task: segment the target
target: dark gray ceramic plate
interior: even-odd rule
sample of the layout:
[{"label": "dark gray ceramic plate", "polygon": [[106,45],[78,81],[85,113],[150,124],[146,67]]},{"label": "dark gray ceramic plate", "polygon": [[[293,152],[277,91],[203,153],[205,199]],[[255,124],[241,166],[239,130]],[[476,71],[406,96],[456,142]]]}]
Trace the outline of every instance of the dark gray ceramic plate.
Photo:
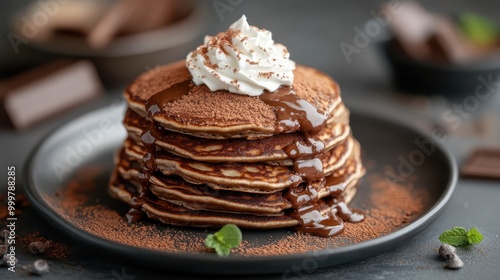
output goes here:
[{"label": "dark gray ceramic plate", "polygon": [[[191,272],[217,274],[259,274],[291,271],[293,265],[321,267],[343,263],[377,254],[399,245],[406,239],[420,232],[432,223],[441,213],[453,192],[457,175],[456,165],[450,153],[438,145],[431,155],[424,157],[422,164],[414,165],[415,191],[424,192],[428,198],[423,211],[414,221],[384,236],[359,243],[328,250],[281,256],[242,256],[232,255],[227,258],[219,258],[214,254],[170,253],[129,246],[95,236],[68,220],[54,208],[54,199],[62,199],[54,194],[67,186],[68,178],[79,176],[79,170],[98,167],[99,172],[94,180],[98,187],[94,193],[93,201],[110,208],[127,211],[122,204],[110,198],[105,191],[109,174],[113,166],[113,155],[126,135],[121,125],[122,112],[105,108],[85,115],[59,128],[43,140],[32,154],[26,166],[27,191],[32,204],[52,225],[82,242],[86,242],[100,252],[110,254],[122,260],[160,268]],[[419,149],[414,140],[425,140],[426,136],[400,124],[370,116],[352,113],[352,130],[361,143],[365,162],[375,162],[375,168],[369,168],[367,176],[377,172],[381,173],[384,167],[391,166],[397,171],[402,158],[406,158]],[[293,233],[287,230],[255,231],[243,230],[244,238],[252,244],[263,242],[269,242]],[[360,190],[351,205],[365,208],[370,206],[363,203],[367,194]],[[206,231],[188,228],[179,228],[175,230],[193,232],[193,234],[206,234]],[[365,188],[368,180],[364,180],[359,189]]]}]

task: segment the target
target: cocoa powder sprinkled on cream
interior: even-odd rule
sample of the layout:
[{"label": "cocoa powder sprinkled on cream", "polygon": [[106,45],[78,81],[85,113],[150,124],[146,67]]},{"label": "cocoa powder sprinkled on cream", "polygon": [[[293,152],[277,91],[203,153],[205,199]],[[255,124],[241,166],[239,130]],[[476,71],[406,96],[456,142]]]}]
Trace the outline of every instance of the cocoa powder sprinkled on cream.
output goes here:
[{"label": "cocoa powder sprinkled on cream", "polygon": [[[293,72],[296,64],[290,58],[285,46],[274,42],[271,32],[254,26],[250,26],[244,15],[230,26],[225,32],[221,32],[214,36],[205,36],[204,43],[188,54],[186,58],[186,65],[193,77],[192,82],[197,85],[206,84],[211,91],[226,90],[233,93],[251,96],[258,96],[267,91],[274,92],[281,86],[291,86],[293,82]],[[283,73],[279,75],[267,76],[258,75],[258,72],[272,72]],[[233,68],[239,69],[237,72],[232,71]],[[230,81],[239,80],[236,84]]]}]

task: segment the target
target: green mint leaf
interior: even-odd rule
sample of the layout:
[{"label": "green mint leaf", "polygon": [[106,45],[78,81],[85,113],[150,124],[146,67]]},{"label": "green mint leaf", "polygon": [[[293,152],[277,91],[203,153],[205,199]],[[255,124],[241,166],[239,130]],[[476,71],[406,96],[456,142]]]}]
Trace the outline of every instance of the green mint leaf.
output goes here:
[{"label": "green mint leaf", "polygon": [[460,26],[465,35],[473,42],[482,45],[490,45],[495,43],[497,39],[497,29],[495,25],[492,21],[487,18],[478,15],[473,13],[466,13],[460,17]]},{"label": "green mint leaf", "polygon": [[467,237],[468,243],[472,244],[476,244],[481,242],[483,239],[483,235],[475,228],[471,228],[467,233]]},{"label": "green mint leaf", "polygon": [[463,246],[468,244],[467,233],[466,229],[462,227],[454,227],[451,229],[447,230],[440,235],[439,240],[445,244],[449,244],[455,246]]},{"label": "green mint leaf", "polygon": [[231,248],[235,248],[239,246],[241,242],[242,238],[242,234],[240,229],[236,225],[232,224],[228,224],[223,226],[220,230],[213,234],[209,234],[206,239],[205,242],[206,247],[214,249],[220,257],[225,257],[229,255]]},{"label": "green mint leaf", "polygon": [[214,234],[209,234],[206,238],[205,243],[206,247],[215,249],[218,245],[218,242],[215,237]]},{"label": "green mint leaf", "polygon": [[220,245],[216,247],[215,250],[219,257],[226,257],[230,254],[230,250],[231,248],[223,244],[218,244]]},{"label": "green mint leaf", "polygon": [[218,241],[229,246],[231,248],[235,248],[239,246],[241,242],[242,238],[242,234],[241,231],[236,225],[232,224],[228,224],[224,226],[219,230],[219,231],[215,233],[216,238],[217,236]]}]

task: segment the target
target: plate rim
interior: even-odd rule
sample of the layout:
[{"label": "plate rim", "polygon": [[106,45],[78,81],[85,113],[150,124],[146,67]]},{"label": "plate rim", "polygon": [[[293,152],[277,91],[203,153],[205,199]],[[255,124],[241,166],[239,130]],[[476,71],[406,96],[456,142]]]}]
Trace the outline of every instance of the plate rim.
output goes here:
[{"label": "plate rim", "polygon": [[[325,261],[319,261],[318,268],[330,266],[362,258],[343,258],[341,262],[331,260],[337,255],[364,253],[363,258],[379,254],[400,245],[400,243],[408,238],[417,234],[434,222],[443,212],[454,192],[458,178],[458,168],[455,158],[449,149],[441,143],[435,142],[436,147],[444,156],[450,173],[442,193],[433,206],[421,216],[409,224],[386,235],[380,237],[355,244],[337,248],[286,255],[268,256],[249,256],[233,255],[228,258],[221,258],[213,254],[177,253],[160,251],[123,244],[94,235],[75,225],[64,218],[52,207],[47,203],[36,189],[36,184],[33,177],[34,160],[45,144],[61,130],[78,122],[86,121],[87,118],[110,114],[106,106],[86,113],[51,130],[39,141],[31,151],[24,166],[23,175],[25,191],[34,209],[54,227],[76,239],[90,245],[103,249],[111,255],[119,255],[128,259],[137,259],[137,257],[130,258],[131,255],[149,254],[148,259],[159,259],[163,261],[149,262],[152,266],[158,268],[157,264],[169,262],[163,258],[175,258],[175,263],[186,261],[195,262],[203,262],[207,265],[222,265],[229,269],[234,264],[234,268],[215,272],[201,271],[200,274],[242,274],[239,265],[250,265],[261,264],[265,262],[280,261],[289,262],[291,269],[293,263],[302,261],[312,256],[319,259],[327,257]],[[352,110],[351,114],[364,118],[368,118],[402,128],[420,137],[430,137],[427,133],[416,127],[398,120],[389,119],[388,117],[370,113]],[[267,270],[263,273],[254,268],[253,270],[245,270],[244,274],[260,274],[285,272],[281,269],[277,270]],[[178,267],[164,267],[160,269],[167,269],[186,272]],[[371,248],[376,249],[376,253],[367,254],[363,251]],[[388,243],[393,245],[387,247]]]}]

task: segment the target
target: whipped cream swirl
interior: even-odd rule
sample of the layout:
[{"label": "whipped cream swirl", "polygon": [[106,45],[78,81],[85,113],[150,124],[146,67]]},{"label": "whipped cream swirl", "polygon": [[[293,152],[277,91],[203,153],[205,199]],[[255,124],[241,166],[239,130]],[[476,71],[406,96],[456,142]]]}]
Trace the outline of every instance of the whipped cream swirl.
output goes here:
[{"label": "whipped cream swirl", "polygon": [[205,84],[213,91],[220,90],[227,90],[234,93],[255,96],[261,95],[266,90],[273,92],[281,86],[291,86],[294,78],[293,73],[296,63],[289,59],[289,53],[284,45],[274,43],[271,32],[248,24],[244,14],[240,19],[231,25],[227,31],[219,33],[215,36],[206,36],[203,44],[187,55],[186,64],[196,85]]}]

